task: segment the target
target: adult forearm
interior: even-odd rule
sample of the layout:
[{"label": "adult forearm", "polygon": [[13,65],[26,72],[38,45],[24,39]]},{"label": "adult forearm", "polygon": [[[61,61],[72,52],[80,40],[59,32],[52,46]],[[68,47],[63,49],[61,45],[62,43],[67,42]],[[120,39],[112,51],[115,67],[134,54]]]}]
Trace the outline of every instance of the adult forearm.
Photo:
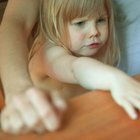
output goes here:
[{"label": "adult forearm", "polygon": [[26,41],[27,40],[25,36],[24,38],[24,34],[20,34],[21,31],[19,30],[14,30],[14,28],[7,28],[6,30],[6,26],[1,26],[0,33],[0,43],[1,41],[0,50],[0,73],[3,86],[5,94],[6,95],[10,94],[14,94],[16,92],[21,92],[20,90],[24,89],[19,87],[26,87],[31,85],[32,84],[30,78],[28,71],[28,66],[27,59],[28,51]]}]

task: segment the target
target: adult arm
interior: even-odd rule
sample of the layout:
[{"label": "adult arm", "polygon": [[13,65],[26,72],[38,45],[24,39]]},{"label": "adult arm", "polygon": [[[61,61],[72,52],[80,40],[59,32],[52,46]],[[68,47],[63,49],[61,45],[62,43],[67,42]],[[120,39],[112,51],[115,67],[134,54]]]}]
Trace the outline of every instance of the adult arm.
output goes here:
[{"label": "adult arm", "polygon": [[34,25],[37,19],[39,4],[39,0],[9,0],[6,8],[0,28],[0,43],[1,41],[0,48],[0,74],[6,99],[11,95],[15,93],[19,93],[22,92],[32,85],[32,83],[28,70],[28,61],[27,63],[28,55],[28,39],[30,35]]}]

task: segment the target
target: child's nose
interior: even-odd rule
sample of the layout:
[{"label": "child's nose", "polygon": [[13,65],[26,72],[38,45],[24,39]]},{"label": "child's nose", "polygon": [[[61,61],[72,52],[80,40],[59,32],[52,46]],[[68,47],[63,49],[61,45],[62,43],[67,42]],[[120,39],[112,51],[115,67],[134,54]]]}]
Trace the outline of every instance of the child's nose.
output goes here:
[{"label": "child's nose", "polygon": [[97,25],[92,25],[89,30],[89,38],[96,37],[99,35],[99,32],[97,27],[95,26]]}]

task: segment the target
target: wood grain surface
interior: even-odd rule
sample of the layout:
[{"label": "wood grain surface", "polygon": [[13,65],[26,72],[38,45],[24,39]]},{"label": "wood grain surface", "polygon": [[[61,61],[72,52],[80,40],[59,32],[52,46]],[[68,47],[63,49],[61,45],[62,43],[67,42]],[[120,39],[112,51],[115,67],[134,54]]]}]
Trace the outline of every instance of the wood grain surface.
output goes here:
[{"label": "wood grain surface", "polygon": [[[0,140],[140,140],[140,113],[138,110],[139,118],[136,120],[131,120],[122,108],[117,105],[112,98],[109,92],[99,91],[92,91],[90,92],[72,99],[68,101],[69,108],[64,117],[63,124],[62,128],[58,131],[57,132],[47,133],[40,135],[39,135],[32,133],[24,135],[14,136],[0,132]],[[139,80],[140,79],[140,75],[135,76],[135,78]]]}]

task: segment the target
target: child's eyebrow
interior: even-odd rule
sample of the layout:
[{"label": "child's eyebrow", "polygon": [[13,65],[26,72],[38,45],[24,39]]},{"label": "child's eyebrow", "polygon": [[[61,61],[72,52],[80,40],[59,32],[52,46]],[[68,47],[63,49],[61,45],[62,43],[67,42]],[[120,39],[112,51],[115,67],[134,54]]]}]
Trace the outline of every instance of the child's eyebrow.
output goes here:
[{"label": "child's eyebrow", "polygon": [[108,15],[106,14],[102,15],[100,16],[102,17],[108,17]]},{"label": "child's eyebrow", "polygon": [[78,17],[71,20],[73,21],[77,21],[84,20],[88,19],[88,17]]},{"label": "child's eyebrow", "polygon": [[94,17],[92,16],[97,17],[108,17],[108,13],[105,11],[96,11],[95,13],[91,14],[90,13],[90,17]]},{"label": "child's eyebrow", "polygon": [[97,16],[104,17],[108,17],[108,14],[106,13],[101,13]]}]

